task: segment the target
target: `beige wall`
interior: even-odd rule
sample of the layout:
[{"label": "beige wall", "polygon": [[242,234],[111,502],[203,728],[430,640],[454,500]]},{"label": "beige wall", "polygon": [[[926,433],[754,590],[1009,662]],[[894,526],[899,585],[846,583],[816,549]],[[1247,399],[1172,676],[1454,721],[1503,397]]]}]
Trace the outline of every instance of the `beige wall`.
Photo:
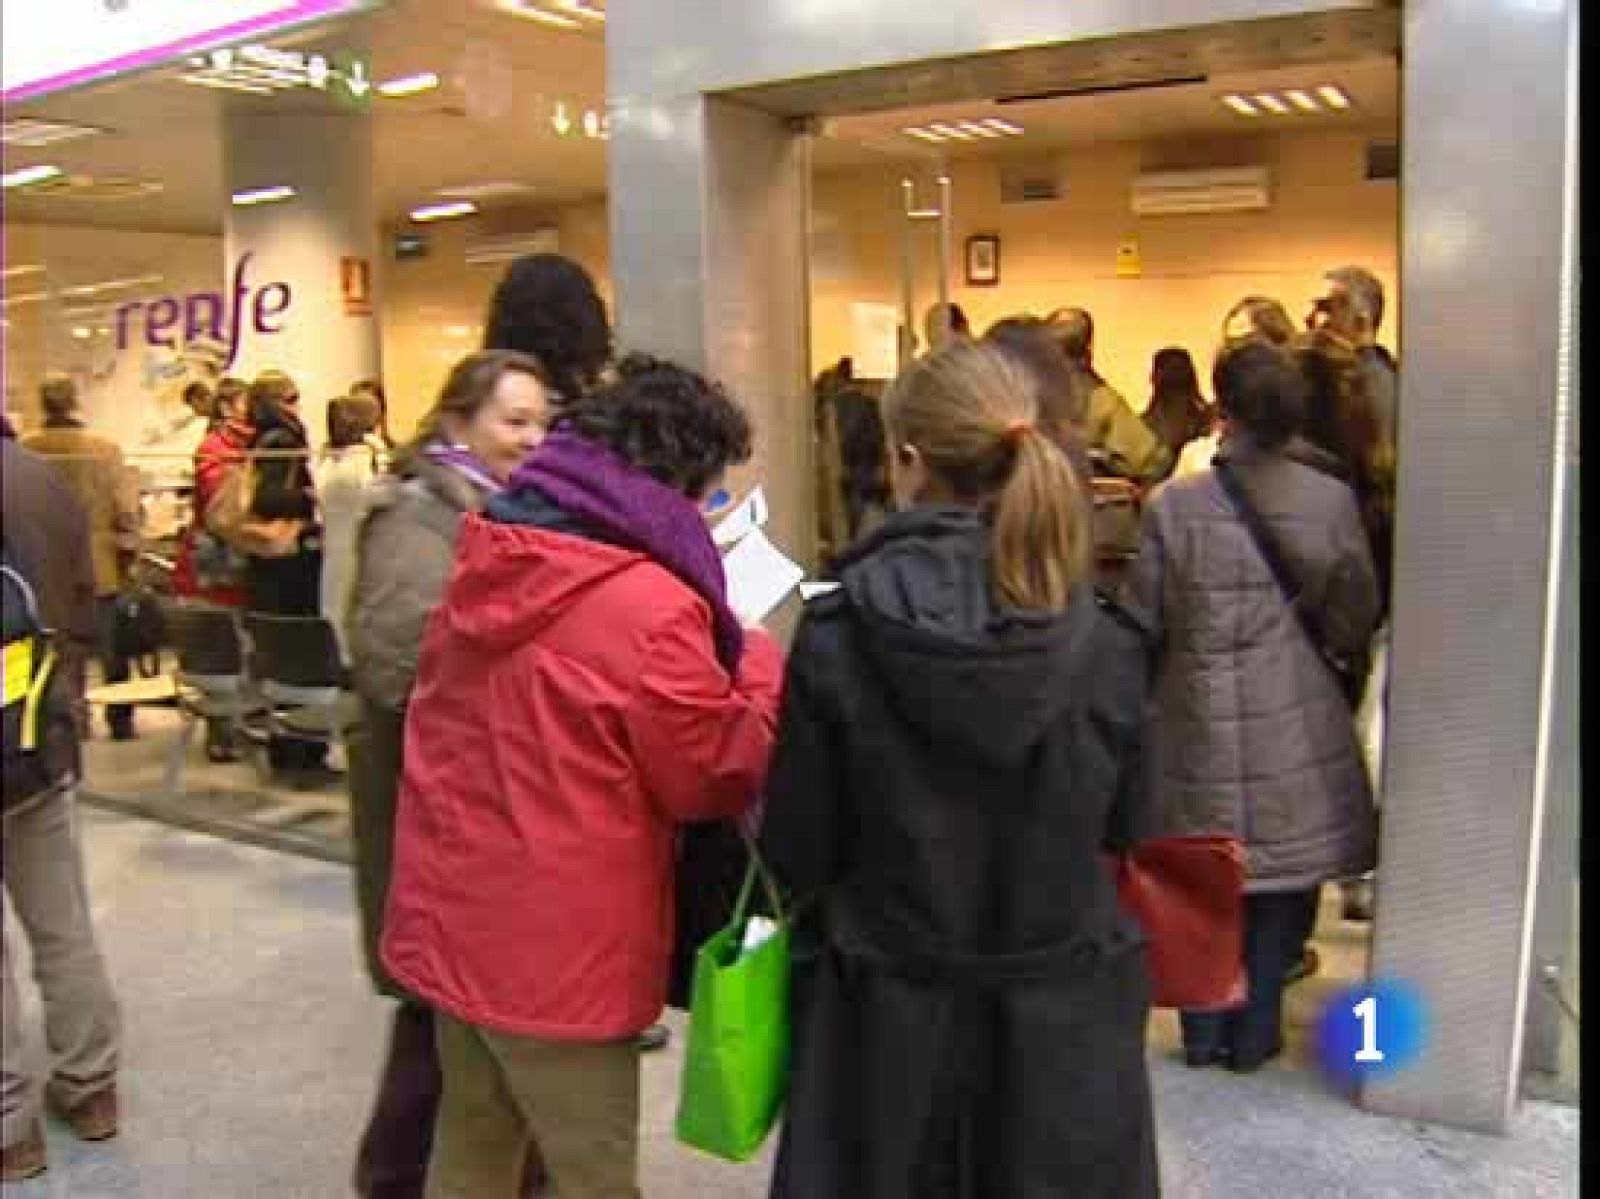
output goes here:
[{"label": "beige wall", "polygon": [[[1130,214],[1131,182],[1144,168],[1139,145],[1106,145],[1067,155],[1064,196],[1055,202],[1001,204],[996,165],[981,161],[957,164],[951,175],[956,258],[951,291],[979,331],[1003,316],[1027,311],[1041,316],[1062,305],[1084,306],[1096,318],[1097,367],[1137,407],[1147,402],[1150,355],[1164,345],[1186,346],[1206,377],[1221,320],[1231,303],[1251,291],[1278,297],[1298,321],[1321,290],[1321,271],[1348,261],[1367,265],[1384,281],[1390,305],[1381,339],[1395,346],[1398,187],[1364,180],[1365,134],[1299,135],[1264,144],[1252,163],[1271,168],[1273,202],[1267,212],[1142,218]],[[813,278],[812,359],[815,371],[852,352],[850,306],[854,300],[900,304],[900,170],[885,168],[820,177],[814,190],[819,257]],[[966,287],[961,266],[965,239],[974,233],[999,234],[1001,281],[998,287]],[[932,224],[921,226],[916,320],[936,297]],[[1142,258],[1142,278],[1116,277],[1117,245],[1137,238]],[[934,201],[932,177],[919,182],[919,204]]]}]

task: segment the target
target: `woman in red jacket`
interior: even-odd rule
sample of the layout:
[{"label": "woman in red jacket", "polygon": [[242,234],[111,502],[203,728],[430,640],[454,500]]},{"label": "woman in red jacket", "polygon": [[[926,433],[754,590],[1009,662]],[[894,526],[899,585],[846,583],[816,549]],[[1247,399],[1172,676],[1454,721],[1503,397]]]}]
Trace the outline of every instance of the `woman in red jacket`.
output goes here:
[{"label": "woman in red jacket", "polygon": [[741,815],[762,787],[775,729],[782,661],[766,635],[744,629],[727,606],[722,566],[699,507],[730,465],[749,458],[751,434],[746,416],[721,389],[672,364],[636,356],[619,363],[615,379],[572,407],[481,514],[464,516],[449,588],[427,625],[407,719],[403,779],[381,956],[399,984],[436,1008],[444,1090],[428,1177],[430,1198],[512,1199],[530,1138],[538,1142],[556,1192],[566,1199],[637,1197],[638,1033],[658,1018],[664,1004],[673,931],[675,843],[681,823]]},{"label": "woman in red jacket", "polygon": [[[249,420],[248,386],[237,378],[222,378],[213,397],[214,420],[194,455],[193,517],[183,534],[174,568],[173,588],[176,595],[242,610],[247,602],[244,578],[246,559],[205,528],[205,515],[232,470],[243,467],[256,432]],[[213,763],[238,759],[233,729],[222,717],[206,718],[206,754]]]}]

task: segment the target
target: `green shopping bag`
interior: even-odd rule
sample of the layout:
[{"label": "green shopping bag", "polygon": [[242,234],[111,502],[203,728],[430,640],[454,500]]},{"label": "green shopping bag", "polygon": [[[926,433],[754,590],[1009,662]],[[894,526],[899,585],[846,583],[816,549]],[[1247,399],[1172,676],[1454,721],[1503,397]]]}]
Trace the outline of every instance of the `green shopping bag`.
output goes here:
[{"label": "green shopping bag", "polygon": [[[707,940],[697,953],[691,996],[689,1035],[681,1081],[675,1134],[681,1142],[726,1160],[744,1162],[758,1150],[776,1120],[787,1091],[790,1038],[789,1003],[790,934],[776,886],[749,837],[745,837],[752,858],[730,923]],[[742,950],[749,902],[758,874],[769,897],[776,927],[766,939],[747,951]]]}]

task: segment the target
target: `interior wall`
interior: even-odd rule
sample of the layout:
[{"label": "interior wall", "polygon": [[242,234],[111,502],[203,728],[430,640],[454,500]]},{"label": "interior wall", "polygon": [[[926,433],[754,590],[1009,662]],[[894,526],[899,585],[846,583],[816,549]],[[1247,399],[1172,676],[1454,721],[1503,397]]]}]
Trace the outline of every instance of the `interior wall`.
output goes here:
[{"label": "interior wall", "polygon": [[[1389,302],[1381,338],[1394,349],[1399,325],[1396,274],[1399,190],[1395,183],[1366,181],[1364,151],[1370,132],[1295,134],[1263,142],[1253,160],[1271,169],[1271,207],[1262,212],[1140,218],[1132,215],[1129,194],[1151,148],[1130,143],[1089,147],[1064,155],[1064,194],[1056,201],[1002,204],[997,163],[991,160],[956,160],[951,168],[955,258],[951,292],[980,332],[997,319],[1022,312],[1044,315],[1063,304],[1087,308],[1096,320],[1096,366],[1136,408],[1147,403],[1150,358],[1162,345],[1186,346],[1206,379],[1224,314],[1242,296],[1257,292],[1280,299],[1297,321],[1323,291],[1322,271],[1349,261],[1367,266],[1384,282]],[[822,174],[814,189],[812,367],[815,373],[853,351],[852,302],[900,303],[901,165],[887,164]],[[966,286],[963,268],[965,239],[972,234],[998,234],[1000,241],[999,286]],[[918,225],[916,322],[936,298],[935,225]],[[1136,240],[1142,273],[1136,279],[1117,276],[1118,245]],[[932,205],[936,198],[932,169],[920,169],[917,202]]]}]

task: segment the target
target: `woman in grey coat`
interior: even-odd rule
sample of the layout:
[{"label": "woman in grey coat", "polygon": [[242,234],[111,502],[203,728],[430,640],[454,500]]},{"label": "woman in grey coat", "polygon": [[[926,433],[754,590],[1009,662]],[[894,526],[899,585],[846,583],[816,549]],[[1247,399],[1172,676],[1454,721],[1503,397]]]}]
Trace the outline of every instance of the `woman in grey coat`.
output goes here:
[{"label": "woman in grey coat", "polygon": [[[548,375],[536,359],[516,351],[494,350],[472,354],[456,366],[413,442],[399,451],[392,473],[373,483],[367,513],[358,531],[349,625],[352,681],[361,701],[361,718],[349,736],[351,808],[358,898],[368,966],[378,991],[399,1000],[378,1096],[357,1158],[355,1189],[368,1199],[421,1199],[441,1086],[431,1010],[402,993],[382,968],[378,948],[389,884],[394,821],[405,717],[425,624],[445,591],[462,514],[481,509],[543,436],[550,410]],[[525,1193],[532,1194],[541,1174],[535,1155],[528,1168]]]},{"label": "woman in grey coat", "polygon": [[[1372,796],[1348,702],[1333,670],[1311,641],[1214,469],[1168,483],[1146,508],[1139,553],[1130,582],[1134,599],[1160,637],[1161,653],[1148,733],[1152,783],[1165,834],[1235,834],[1247,847],[1244,963],[1251,997],[1245,1006],[1224,1013],[1183,1013],[1185,1060],[1196,1066],[1224,1063],[1239,1071],[1252,1071],[1282,1051],[1281,1004],[1285,972],[1301,956],[1321,883],[1360,876],[1374,865],[1375,829]],[[1304,413],[1303,383],[1293,360],[1280,349],[1254,337],[1225,348],[1215,365],[1214,388],[1226,428],[1218,454],[1269,531],[1329,652],[1348,661],[1363,661],[1380,611],[1376,576],[1357,504],[1334,459],[1296,436]]]}]

